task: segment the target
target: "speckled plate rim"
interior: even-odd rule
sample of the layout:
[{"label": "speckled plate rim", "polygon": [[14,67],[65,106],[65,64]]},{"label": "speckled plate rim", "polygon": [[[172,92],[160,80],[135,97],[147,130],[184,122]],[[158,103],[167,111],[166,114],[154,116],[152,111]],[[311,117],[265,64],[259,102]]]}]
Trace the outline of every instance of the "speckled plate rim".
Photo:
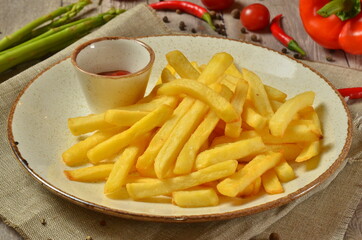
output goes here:
[{"label": "speckled plate rim", "polygon": [[[256,206],[234,211],[214,214],[187,215],[181,216],[164,216],[129,212],[124,210],[115,209],[90,202],[67,193],[56,187],[44,179],[30,167],[27,162],[22,156],[14,139],[12,128],[13,119],[17,104],[28,88],[43,74],[62,62],[71,58],[69,56],[49,66],[32,79],[22,90],[12,105],[8,120],[7,133],[8,131],[8,140],[16,158],[28,173],[49,190],[59,196],[80,206],[107,214],[135,220],[139,220],[161,222],[202,222],[229,219],[254,214],[284,205],[306,194],[327,180],[341,166],[349,151],[352,141],[352,122],[350,112],[344,99],[330,81],[325,78],[321,73],[302,62],[289,56],[276,51],[270,48],[243,41],[212,36],[181,34],[183,35],[167,34],[162,35],[147,36],[135,38],[141,40],[146,38],[163,37],[173,37],[177,36],[220,39],[222,41],[234,41],[266,49],[275,53],[291,59],[316,74],[327,83],[339,98],[342,105],[346,113],[348,122],[347,136],[343,147],[338,157],[327,170],[313,181],[301,188],[281,198],[264,203]],[[127,39],[129,37],[123,37]]]}]

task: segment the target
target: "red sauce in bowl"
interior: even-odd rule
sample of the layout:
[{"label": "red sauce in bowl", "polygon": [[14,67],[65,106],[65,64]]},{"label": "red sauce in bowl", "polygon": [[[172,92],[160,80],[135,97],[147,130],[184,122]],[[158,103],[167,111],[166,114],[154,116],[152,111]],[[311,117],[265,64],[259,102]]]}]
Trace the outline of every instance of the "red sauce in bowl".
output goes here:
[{"label": "red sauce in bowl", "polygon": [[113,71],[109,71],[105,72],[97,73],[98,75],[111,76],[121,76],[125,75],[130,74],[130,72],[125,70],[115,70]]}]

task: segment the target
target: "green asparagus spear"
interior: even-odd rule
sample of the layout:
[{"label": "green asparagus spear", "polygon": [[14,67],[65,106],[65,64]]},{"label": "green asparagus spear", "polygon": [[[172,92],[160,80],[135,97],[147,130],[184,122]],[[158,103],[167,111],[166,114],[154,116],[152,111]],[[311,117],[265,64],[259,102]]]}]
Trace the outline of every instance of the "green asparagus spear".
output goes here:
[{"label": "green asparagus spear", "polygon": [[35,37],[44,33],[53,28],[55,28],[63,25],[69,23],[72,19],[74,17],[87,5],[93,2],[90,1],[92,0],[82,0],[77,4],[73,5],[73,7],[67,12],[58,19],[55,20],[50,23],[49,24],[39,28],[35,29],[31,32],[31,37]]},{"label": "green asparagus spear", "polygon": [[71,42],[76,39],[78,39],[88,33],[93,29],[102,25],[109,21],[117,15],[126,11],[122,9],[120,10],[112,9],[105,14],[99,14],[98,16],[90,18],[88,21],[80,22],[80,23],[48,36],[29,43],[15,48],[11,51],[8,51],[0,56],[0,73],[3,72],[16,65],[27,61],[40,58],[48,54],[58,47],[67,42]]},{"label": "green asparagus spear", "polygon": [[79,2],[62,7],[61,7],[56,10],[33,21],[23,27],[17,31],[7,36],[0,40],[0,51],[19,43],[22,39],[28,35],[32,30],[46,22],[55,18],[69,11],[76,5],[81,5],[85,4],[82,2],[87,1],[89,0],[79,0]]}]

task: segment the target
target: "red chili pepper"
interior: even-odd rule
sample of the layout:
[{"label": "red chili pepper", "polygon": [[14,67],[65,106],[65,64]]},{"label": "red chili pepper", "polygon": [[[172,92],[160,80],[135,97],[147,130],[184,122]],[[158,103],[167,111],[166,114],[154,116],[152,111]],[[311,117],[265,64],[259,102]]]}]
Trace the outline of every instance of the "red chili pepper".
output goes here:
[{"label": "red chili pepper", "polygon": [[213,30],[215,30],[215,27],[212,21],[212,19],[208,11],[204,8],[191,2],[183,1],[161,1],[163,2],[158,2],[150,4],[148,5],[151,7],[156,10],[162,10],[166,9],[171,10],[176,10],[178,9],[195,16],[200,18],[204,20],[210,25]]},{"label": "red chili pepper", "polygon": [[270,25],[270,29],[274,37],[290,50],[295,51],[299,53],[304,56],[305,55],[306,55],[305,51],[301,48],[293,38],[285,33],[285,31],[281,28],[280,23],[281,17],[282,19],[282,14],[280,14],[273,18],[271,23]]},{"label": "red chili pepper", "polygon": [[300,0],[299,5],[299,11],[302,22],[306,31],[313,40],[323,47],[330,49],[341,49],[352,54],[362,54],[362,21],[361,0]]},{"label": "red chili pepper", "polygon": [[357,87],[353,88],[348,88],[338,89],[339,93],[344,97],[349,97],[351,99],[355,99],[362,98],[362,87]]}]

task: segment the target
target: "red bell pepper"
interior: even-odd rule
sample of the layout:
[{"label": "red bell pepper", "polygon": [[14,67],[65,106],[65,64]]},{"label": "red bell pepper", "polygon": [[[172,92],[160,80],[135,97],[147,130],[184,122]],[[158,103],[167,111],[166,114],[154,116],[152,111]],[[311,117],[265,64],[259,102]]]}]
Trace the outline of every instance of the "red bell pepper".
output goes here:
[{"label": "red bell pepper", "polygon": [[300,0],[299,8],[301,19],[305,29],[312,39],[322,46],[329,49],[342,49],[346,52],[353,54],[362,54],[362,23],[361,0]]}]

